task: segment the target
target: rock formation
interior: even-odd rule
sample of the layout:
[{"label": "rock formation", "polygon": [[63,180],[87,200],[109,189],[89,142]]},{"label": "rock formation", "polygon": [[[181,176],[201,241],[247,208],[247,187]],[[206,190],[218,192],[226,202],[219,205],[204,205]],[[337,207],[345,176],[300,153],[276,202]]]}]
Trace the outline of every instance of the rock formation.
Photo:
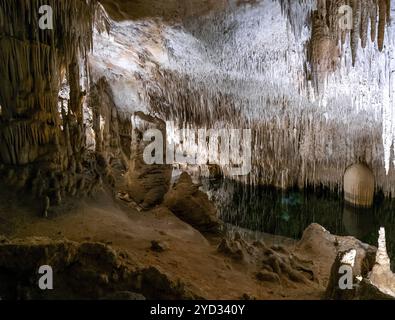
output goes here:
[{"label": "rock formation", "polygon": [[[204,235],[214,242],[221,236],[214,258],[253,270],[253,283],[313,287],[328,282],[326,297],[330,299],[349,299],[395,296],[394,280],[385,246],[384,229],[380,233],[378,251],[353,238],[333,236],[320,226],[311,225],[293,250],[263,242],[248,243],[238,234],[222,238],[222,225],[216,207],[186,172],[182,173],[178,181],[171,187],[172,173],[177,169],[230,178],[239,181],[244,189],[265,185],[285,189],[292,187],[327,187],[332,191],[346,191],[346,198],[355,204],[371,205],[375,187],[389,197],[395,194],[393,144],[395,140],[394,102],[391,90],[394,84],[395,65],[394,44],[395,27],[390,0],[277,1],[207,0],[204,6],[197,0],[102,1],[103,7],[95,0],[49,0],[45,3],[53,9],[53,29],[42,29],[39,25],[41,0],[0,0],[0,188],[6,197],[7,193],[22,194],[37,210],[43,224],[51,222],[53,208],[91,196],[100,189],[107,194],[116,195],[141,216],[151,218],[162,212],[178,221],[173,214],[197,230],[180,225],[201,242],[196,252],[212,249]],[[59,295],[78,298],[173,299],[200,298],[188,286],[152,265],[142,266],[101,243],[56,241],[45,238],[30,238],[23,240],[0,240],[0,297],[12,299],[53,298],[57,296],[31,289],[36,268],[47,263],[56,267],[60,285]],[[229,175],[237,163],[200,164],[190,170],[178,164],[148,163],[143,157],[152,140],[144,134],[150,129],[160,133],[164,142],[180,128],[246,130],[251,136],[251,152],[244,160],[252,163],[251,171],[244,175]],[[369,180],[362,189],[370,191],[356,201],[343,178],[344,171],[351,163],[364,163],[371,168],[376,181]],[[338,291],[338,270],[343,264],[352,268],[355,285],[351,291]],[[147,254],[162,258],[171,251],[166,241],[150,240],[150,246],[144,243]],[[339,8],[346,5],[352,8],[352,27],[344,31],[339,25]],[[318,279],[320,271],[312,259],[318,256],[333,266],[329,279]],[[228,152],[239,159],[243,144],[231,138]]]},{"label": "rock formation", "polygon": [[[312,35],[310,43],[311,57],[311,61],[313,72],[317,75],[333,72],[338,67],[340,55],[342,51],[339,46],[344,43],[347,36],[350,40],[352,55],[352,63],[355,65],[360,42],[362,48],[366,48],[368,38],[372,41],[376,41],[380,51],[382,51],[384,46],[385,28],[389,22],[390,16],[391,0],[355,0],[351,1],[339,0],[332,1],[318,0],[317,10],[313,12],[312,17],[313,24]],[[370,37],[368,37],[368,32],[369,28],[371,31]],[[343,25],[340,19],[345,19]]]},{"label": "rock formation", "polygon": [[226,8],[230,3],[226,0],[213,0],[205,1],[205,6],[202,6],[199,0],[193,0],[186,2],[182,0],[169,0],[165,2],[159,0],[137,1],[130,0],[118,2],[116,2],[109,0],[101,0],[102,3],[113,19],[120,20],[135,19],[145,17],[157,17],[159,16],[167,20],[173,21],[177,19],[184,19],[192,16],[199,15],[209,12],[212,10],[218,10]]},{"label": "rock formation", "polygon": [[389,257],[387,253],[385,231],[384,227],[379,230],[378,248],[376,256],[376,261],[370,274],[369,277],[370,282],[382,292],[386,294],[395,298],[395,276],[391,269],[391,263]]},{"label": "rock formation", "polygon": [[280,284],[284,281],[304,284],[317,281],[314,269],[314,263],[311,261],[306,261],[300,258],[295,254],[288,251],[284,246],[275,246],[269,247],[262,241],[257,241],[253,243],[249,243],[243,239],[240,233],[236,232],[232,237],[223,238],[218,247],[218,252],[228,257],[237,262],[251,266],[255,266],[257,270],[255,274],[257,280],[261,282],[270,282]]},{"label": "rock formation", "polygon": [[217,210],[211,201],[209,201],[207,194],[199,190],[199,186],[194,184],[193,183],[191,178],[188,174],[184,172],[181,175],[178,181],[166,195],[164,201],[164,205],[170,209],[176,216],[190,224],[200,231],[205,232],[218,232],[221,224],[217,216]]},{"label": "rock formation", "polygon": [[[379,234],[378,247],[374,262],[370,258],[364,260],[364,272],[360,273],[361,267],[357,268],[356,250],[352,248],[346,251],[339,252],[333,265],[332,264],[331,274],[326,292],[325,298],[339,300],[391,300],[395,300],[395,277],[390,268],[390,260],[387,253],[386,247],[385,230],[381,227]],[[343,274],[340,268],[343,266],[350,266],[352,270],[352,288],[343,288],[339,286]]]},{"label": "rock formation", "polygon": [[[3,241],[0,245],[0,296],[4,300],[77,299],[141,299],[145,297],[149,299],[186,299],[197,298],[179,281],[173,281],[154,267],[145,268],[132,264],[126,253],[114,251],[112,248],[100,243],[78,243],[70,241],[55,241],[45,238],[31,238],[22,240]],[[36,284],[39,278],[38,270],[41,265],[50,265],[54,271],[53,277],[55,282],[56,290],[40,290]],[[132,294],[136,291],[140,294]]]},{"label": "rock formation", "polygon": [[356,164],[346,169],[344,177],[344,196],[346,201],[353,206],[360,207],[371,207],[374,199],[375,183],[374,177],[372,172],[366,165],[362,164]]},{"label": "rock formation", "polygon": [[[1,107],[0,124],[0,162],[2,166],[1,174],[5,185],[22,190],[45,202],[45,211],[48,211],[47,197],[52,205],[59,204],[66,195],[75,196],[78,191],[82,193],[87,187],[95,184],[95,175],[90,166],[85,166],[85,162],[89,156],[86,152],[82,102],[85,94],[81,88],[80,78],[82,71],[81,65],[86,66],[87,55],[92,46],[92,39],[94,16],[97,1],[86,1],[72,0],[47,2],[53,13],[53,29],[40,29],[38,23],[40,16],[38,11],[42,1],[13,1],[3,0],[0,4],[0,16],[4,19],[0,32],[1,49],[0,84],[0,103]],[[65,88],[62,82],[65,77],[67,82],[68,99],[59,98]]]},{"label": "rock formation", "polygon": [[361,275],[366,276],[373,265],[376,252],[375,248],[360,241],[352,237],[338,237],[329,233],[325,228],[317,224],[311,224],[304,232],[302,238],[298,244],[298,250],[305,252],[309,252],[313,255],[319,255],[322,257],[327,257],[330,262],[328,263],[333,263],[334,258],[339,255],[340,252],[348,252],[351,250],[356,250],[353,269],[354,267],[356,275]]},{"label": "rock formation", "polygon": [[[126,175],[127,179],[126,186],[128,193],[134,201],[144,210],[149,209],[157,205],[162,203],[165,195],[169,189],[172,171],[171,165],[156,163],[150,164],[145,162],[144,155],[146,148],[152,141],[144,141],[144,133],[149,129],[158,129],[161,133],[162,137],[166,137],[166,126],[163,120],[153,117],[140,112],[135,114],[135,118],[141,123],[133,128],[132,154],[129,169]],[[163,157],[167,156],[164,150]]]}]

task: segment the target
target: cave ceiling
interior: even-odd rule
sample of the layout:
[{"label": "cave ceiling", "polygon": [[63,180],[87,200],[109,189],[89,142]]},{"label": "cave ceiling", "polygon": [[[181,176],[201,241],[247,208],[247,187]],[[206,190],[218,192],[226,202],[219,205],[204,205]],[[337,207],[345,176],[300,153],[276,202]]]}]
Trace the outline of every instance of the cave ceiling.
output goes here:
[{"label": "cave ceiling", "polygon": [[102,0],[101,3],[112,18],[118,21],[134,19],[141,19],[149,17],[161,17],[167,20],[174,20],[187,17],[204,14],[212,10],[217,10],[224,9],[229,4],[227,0],[187,0],[189,1],[181,0],[129,0]]}]

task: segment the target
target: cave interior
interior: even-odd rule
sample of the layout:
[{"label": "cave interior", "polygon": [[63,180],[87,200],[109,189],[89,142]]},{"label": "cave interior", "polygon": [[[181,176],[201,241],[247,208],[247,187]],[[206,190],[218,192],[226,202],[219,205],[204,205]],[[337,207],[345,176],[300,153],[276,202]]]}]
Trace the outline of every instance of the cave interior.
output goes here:
[{"label": "cave interior", "polygon": [[[395,299],[395,149],[395,0],[4,0],[0,1],[0,299],[6,300],[98,299],[125,300],[231,299],[238,300],[328,299],[333,300]],[[44,291],[39,281],[41,266],[50,266],[54,287]],[[352,272],[351,287],[344,290],[338,270],[347,266]]]}]

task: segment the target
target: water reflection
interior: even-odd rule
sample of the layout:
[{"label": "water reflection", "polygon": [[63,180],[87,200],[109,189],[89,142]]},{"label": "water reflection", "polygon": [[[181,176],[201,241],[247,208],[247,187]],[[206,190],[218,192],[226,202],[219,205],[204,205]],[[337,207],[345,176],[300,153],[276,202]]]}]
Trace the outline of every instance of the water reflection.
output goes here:
[{"label": "water reflection", "polygon": [[363,239],[370,236],[371,232],[377,232],[377,228],[379,224],[376,219],[376,216],[373,214],[371,209],[362,209],[354,208],[348,205],[344,205],[343,212],[343,220],[344,230],[346,234],[354,236],[359,239]]},{"label": "water reflection", "polygon": [[228,223],[255,231],[261,231],[273,234],[299,239],[306,227],[312,223],[317,223],[323,226],[333,234],[353,236],[366,243],[377,246],[378,231],[381,225],[386,228],[388,253],[395,263],[395,202],[387,199],[376,197],[374,206],[369,209],[358,209],[352,208],[345,204],[341,194],[334,194],[324,190],[307,190],[303,191],[291,190],[286,192],[266,187],[251,187],[225,179],[223,180],[206,180],[203,184],[205,189],[216,203],[220,211],[221,218]]}]

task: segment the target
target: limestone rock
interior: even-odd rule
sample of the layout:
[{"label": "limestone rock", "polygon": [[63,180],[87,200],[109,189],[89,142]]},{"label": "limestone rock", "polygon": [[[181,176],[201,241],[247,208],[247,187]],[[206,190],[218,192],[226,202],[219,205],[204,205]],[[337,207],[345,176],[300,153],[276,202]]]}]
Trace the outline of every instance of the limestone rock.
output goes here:
[{"label": "limestone rock", "polygon": [[[379,247],[377,251],[375,261],[367,260],[365,266],[369,271],[362,276],[357,272],[362,269],[357,264],[358,262],[356,258],[357,250],[352,248],[342,252],[339,252],[332,266],[330,279],[328,285],[325,296],[326,299],[347,300],[395,300],[395,277],[390,268],[390,260],[386,251],[385,236],[385,230],[381,227],[379,234]],[[339,273],[340,267],[348,264],[352,269],[352,289],[339,288],[339,280],[342,275]]]},{"label": "limestone rock", "polygon": [[198,189],[199,187],[193,184],[191,177],[187,173],[183,173],[173,188],[165,195],[164,205],[170,209],[174,214],[182,220],[190,224],[201,232],[218,232],[221,224],[219,219],[217,217],[217,210],[213,203],[209,200],[207,195]]},{"label": "limestone rock", "polygon": [[311,224],[304,232],[302,238],[297,245],[297,251],[307,253],[311,256],[320,256],[324,260],[330,261],[329,267],[333,263],[340,252],[344,252],[352,249],[356,249],[355,265],[354,269],[356,274],[366,277],[374,264],[376,252],[376,248],[364,243],[353,237],[341,237],[333,235],[323,227],[317,224]]},{"label": "limestone rock", "polygon": [[237,231],[232,237],[229,235],[222,240],[217,250],[221,253],[240,263],[256,267],[257,271],[255,274],[256,279],[263,282],[273,282],[280,283],[283,281],[287,281],[302,284],[306,284],[310,282],[315,282],[317,279],[313,262],[300,259],[297,255],[280,246],[274,246],[270,248],[261,241],[251,243],[243,239]]},{"label": "limestone rock", "polygon": [[[0,243],[0,297],[5,300],[26,299],[99,299],[103,297],[107,299],[139,300],[145,297],[149,299],[192,299],[198,297],[180,281],[172,279],[154,267],[139,268],[130,258],[126,262],[124,254],[119,254],[110,247],[101,243],[78,243],[66,240],[62,241],[54,241],[50,239],[37,237],[10,241]],[[52,267],[54,280],[56,284],[56,290],[43,291],[38,288],[37,281],[39,277],[38,270],[41,265],[48,265]]]},{"label": "limestone rock", "polygon": [[386,244],[385,231],[384,227],[379,230],[378,248],[376,257],[376,261],[370,274],[369,279],[373,285],[377,287],[382,292],[395,298],[395,274],[391,272],[390,263],[390,259],[387,253]]},{"label": "limestone rock", "polygon": [[361,279],[363,280],[359,283],[358,294],[358,299],[361,300],[395,300],[393,296],[386,294],[380,290],[380,289],[375,286],[367,279]]},{"label": "limestone rock", "polygon": [[280,283],[280,279],[278,275],[272,272],[267,271],[263,270],[265,271],[260,271],[256,273],[256,276],[257,280],[264,282],[267,282]]},{"label": "limestone rock", "polygon": [[[346,251],[339,252],[337,256],[335,261],[332,266],[331,271],[329,282],[325,294],[325,299],[342,300],[351,300],[355,298],[356,294],[356,285],[355,287],[356,280],[355,265],[356,249],[350,249]],[[340,279],[343,275],[343,273],[340,273],[340,269],[342,266],[346,266],[350,267],[353,272],[351,276],[352,280],[352,288],[343,289],[339,287]]]},{"label": "limestone rock", "polygon": [[224,238],[225,239],[222,239],[217,249],[218,252],[223,254],[237,261],[241,261],[244,259],[244,255],[243,250],[239,242],[234,242]]},{"label": "limestone rock", "polygon": [[147,164],[144,160],[144,151],[150,142],[143,141],[143,132],[148,128],[156,128],[161,131],[163,136],[166,136],[166,126],[164,122],[157,118],[146,115],[140,112],[135,114],[145,126],[141,128],[136,127],[133,134],[134,138],[132,149],[133,154],[127,175],[127,182],[128,192],[131,198],[144,210],[150,209],[162,203],[164,196],[170,187],[172,169],[170,165],[162,164]]},{"label": "limestone rock", "polygon": [[172,281],[167,275],[161,272],[158,268],[154,267],[149,267],[144,269],[143,269],[136,273],[137,277],[138,286],[136,288],[143,293],[144,296],[150,299],[157,300],[186,300],[201,299],[201,297],[194,292],[199,290],[190,291],[186,286],[181,280]]},{"label": "limestone rock", "polygon": [[160,253],[165,251],[169,249],[169,247],[167,243],[159,241],[153,240],[151,242],[151,249],[152,251]]}]

